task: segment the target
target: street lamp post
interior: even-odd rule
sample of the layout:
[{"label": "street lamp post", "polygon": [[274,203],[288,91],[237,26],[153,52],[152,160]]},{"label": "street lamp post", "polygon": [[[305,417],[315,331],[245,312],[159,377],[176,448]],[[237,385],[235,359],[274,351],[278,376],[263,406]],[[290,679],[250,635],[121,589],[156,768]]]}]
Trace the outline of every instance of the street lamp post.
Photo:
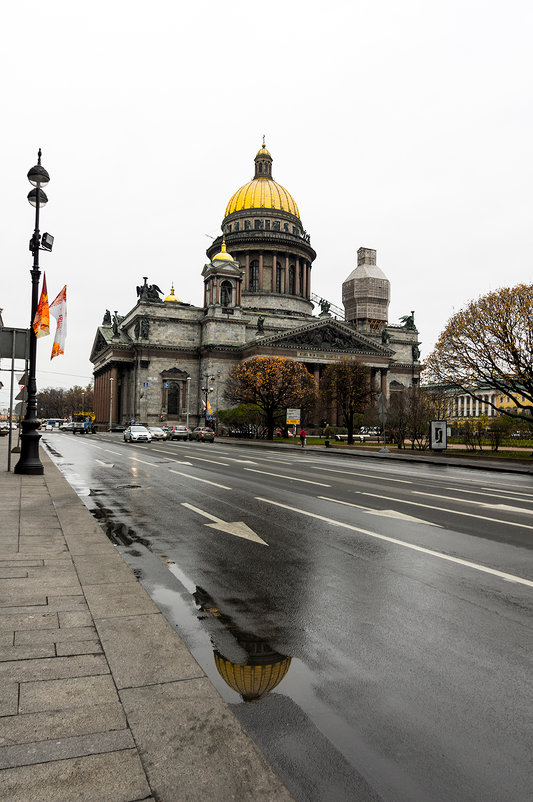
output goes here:
[{"label": "street lamp post", "polygon": [[84,401],[85,391],[83,390],[81,391],[82,397],[82,416],[84,416]]},{"label": "street lamp post", "polygon": [[113,409],[113,384],[114,378],[110,376],[110,396],[109,419],[109,430],[111,433],[112,429],[112,425],[113,421],[112,417]]},{"label": "street lamp post", "polygon": [[187,377],[186,382],[186,428],[189,429],[190,402],[190,389],[191,377]]},{"label": "street lamp post", "polygon": [[[43,475],[44,469],[39,457],[39,442],[41,436],[37,430],[40,424],[37,411],[36,364],[37,341],[33,326],[38,304],[38,294],[40,274],[39,263],[39,252],[41,245],[39,226],[40,208],[46,204],[48,199],[45,193],[41,188],[49,183],[49,174],[41,165],[41,149],[38,150],[38,164],[31,168],[27,175],[29,181],[34,188],[28,193],[28,200],[35,209],[35,223],[34,232],[29,245],[30,250],[33,254],[33,265],[31,271],[32,286],[29,353],[26,414],[21,423],[22,431],[20,435],[21,447],[20,459],[14,469],[16,474]],[[51,244],[47,243],[43,250],[51,250]],[[42,245],[49,238],[45,234]]]},{"label": "street lamp post", "polygon": [[205,382],[205,386],[201,388],[205,395],[205,416],[204,414],[205,422],[205,426],[207,426],[208,405],[208,397],[209,393],[213,391],[213,387],[209,387],[209,382],[216,378],[207,374],[204,376]]}]

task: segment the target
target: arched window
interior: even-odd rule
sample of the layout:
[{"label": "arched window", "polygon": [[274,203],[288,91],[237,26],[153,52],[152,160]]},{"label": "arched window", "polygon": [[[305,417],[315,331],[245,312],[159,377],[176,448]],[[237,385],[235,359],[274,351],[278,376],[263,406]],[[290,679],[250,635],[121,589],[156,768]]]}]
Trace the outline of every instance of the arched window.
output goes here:
[{"label": "arched window", "polygon": [[263,164],[259,163],[259,173],[262,173],[262,165]]},{"label": "arched window", "polygon": [[289,294],[294,294],[295,288],[295,267],[296,266],[292,265],[289,268]]},{"label": "arched window", "polygon": [[275,282],[276,292],[281,294],[282,290],[282,268],[280,262],[276,262],[276,267]]},{"label": "arched window", "polygon": [[259,291],[259,260],[253,260],[250,264],[250,270],[249,285],[251,291]]},{"label": "arched window", "polygon": [[232,305],[232,285],[230,281],[224,280],[221,284],[221,293],[220,297],[221,299],[221,304],[224,308]]}]

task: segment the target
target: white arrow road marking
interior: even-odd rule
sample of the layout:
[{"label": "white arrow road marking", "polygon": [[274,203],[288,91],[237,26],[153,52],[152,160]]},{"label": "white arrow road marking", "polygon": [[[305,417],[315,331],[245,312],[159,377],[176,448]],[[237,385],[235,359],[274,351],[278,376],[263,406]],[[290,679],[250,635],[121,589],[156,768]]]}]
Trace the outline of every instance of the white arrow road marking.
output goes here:
[{"label": "white arrow road marking", "polygon": [[[323,521],[332,525],[348,529],[416,551],[423,553],[451,562],[469,567],[475,570],[497,576],[507,581],[533,587],[533,581],[502,572],[491,568],[435,551],[393,538],[386,536],[346,523],[339,521],[317,514],[309,512],[261,497],[254,497],[259,501],[274,505],[297,513]],[[339,503],[337,499],[327,499],[324,497],[318,497],[332,502]]]},{"label": "white arrow road marking", "polygon": [[183,476],[191,480],[209,484],[224,489],[228,490],[232,490],[232,488],[223,485],[218,483],[197,477],[192,476],[189,474],[173,470],[174,469],[169,469],[169,472],[179,475]]},{"label": "white arrow road marking", "polygon": [[217,529],[224,532],[268,546],[269,544],[263,540],[251,529],[243,521],[235,522],[226,522],[221,519],[187,503],[182,502],[182,506],[186,507],[211,520],[213,523],[207,524],[203,524],[207,527]]},{"label": "white arrow road marking", "polygon": [[[369,496],[386,500],[390,500],[397,503],[407,504],[436,510],[440,512],[446,512],[451,514],[491,521],[506,525],[530,529],[533,529],[533,526],[525,524],[497,519],[491,517],[465,512],[450,509],[446,507],[440,507],[423,503],[388,497],[381,495],[366,492],[356,491],[361,495]],[[449,502],[450,497],[446,497]]]},{"label": "white arrow road marking", "polygon": [[[485,502],[468,499],[464,499],[462,503],[476,505],[492,509],[498,509],[528,514],[528,515],[532,515],[533,511],[529,509],[521,508],[503,504],[492,504]],[[413,491],[414,494],[449,500],[455,500],[448,496],[420,491]]]},{"label": "white arrow road marking", "polygon": [[245,471],[249,471],[259,473],[264,475],[268,475],[280,478],[288,479],[293,481],[302,482],[325,487],[331,487],[331,485],[304,479],[297,478],[290,476],[282,475],[268,472],[256,469],[248,468],[244,468]]},{"label": "white arrow road marking", "polygon": [[97,462],[106,467],[114,467],[114,464],[112,463],[106,463],[101,460],[97,459],[96,460]]},{"label": "white arrow road marking", "polygon": [[430,521],[405,514],[395,510],[378,510],[353,503],[325,497],[318,497],[325,500],[330,501],[359,509],[370,514],[384,517],[388,517],[400,520],[413,522],[441,528],[442,526]]},{"label": "white arrow road marking", "polygon": [[412,484],[413,482],[408,480],[404,480],[387,477],[377,474],[370,474],[357,472],[338,469],[325,468],[314,465],[311,465],[317,470],[319,470],[365,477],[369,477],[376,480],[383,481]]}]

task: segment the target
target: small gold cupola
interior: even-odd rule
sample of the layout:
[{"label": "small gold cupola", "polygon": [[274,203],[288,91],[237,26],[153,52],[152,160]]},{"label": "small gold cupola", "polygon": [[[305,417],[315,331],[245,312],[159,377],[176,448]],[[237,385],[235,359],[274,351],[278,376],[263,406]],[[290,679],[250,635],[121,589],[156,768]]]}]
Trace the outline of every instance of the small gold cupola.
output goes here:
[{"label": "small gold cupola", "polygon": [[226,248],[225,237],[223,237],[221,251],[213,257],[212,261],[224,261],[235,262],[234,258],[227,252]]},{"label": "small gold cupola", "polygon": [[173,283],[171,289],[171,290],[169,295],[164,299],[166,301],[179,302],[179,299],[175,296],[174,292],[174,288]]}]

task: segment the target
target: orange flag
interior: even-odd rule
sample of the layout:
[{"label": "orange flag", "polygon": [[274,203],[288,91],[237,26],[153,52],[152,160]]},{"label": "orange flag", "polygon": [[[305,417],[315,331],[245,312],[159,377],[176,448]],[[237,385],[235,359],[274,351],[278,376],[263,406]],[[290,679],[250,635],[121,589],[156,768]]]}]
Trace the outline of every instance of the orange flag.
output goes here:
[{"label": "orange flag", "polygon": [[50,334],[49,323],[49,307],[47,291],[46,278],[45,274],[43,274],[43,282],[41,294],[35,316],[32,325],[36,338],[49,335]]}]

